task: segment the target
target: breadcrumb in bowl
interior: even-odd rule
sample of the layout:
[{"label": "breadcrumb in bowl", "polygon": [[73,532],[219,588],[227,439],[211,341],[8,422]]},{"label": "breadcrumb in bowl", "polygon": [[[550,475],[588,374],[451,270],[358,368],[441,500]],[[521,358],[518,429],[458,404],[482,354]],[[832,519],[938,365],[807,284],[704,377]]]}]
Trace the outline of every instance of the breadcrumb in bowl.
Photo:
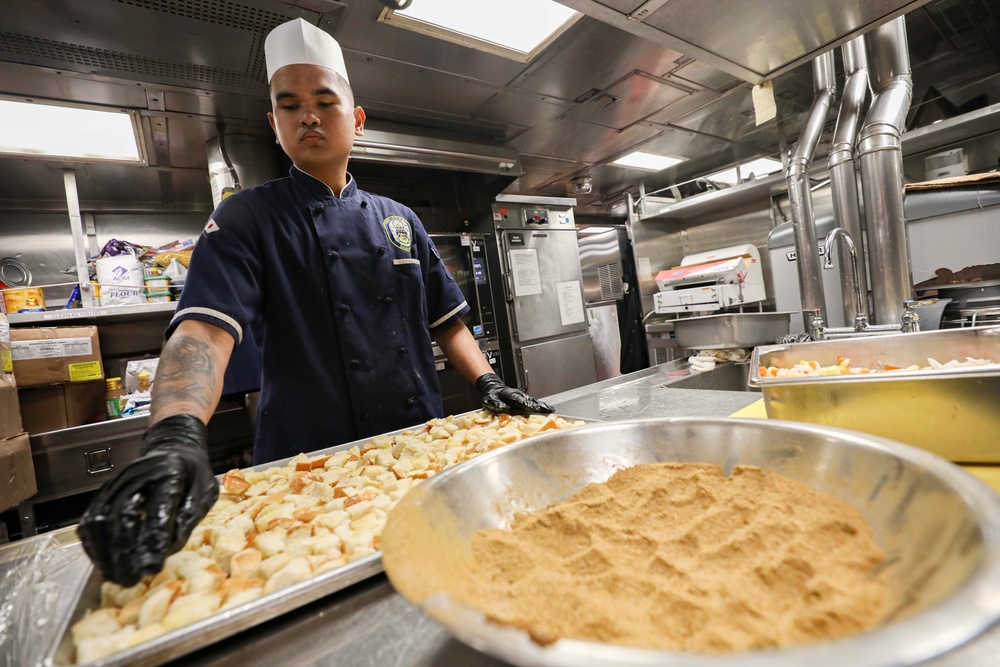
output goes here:
[{"label": "breadcrumb in bowl", "polygon": [[[520,665],[693,665],[719,667],[754,665],[830,667],[849,664],[870,667],[917,663],[949,650],[982,632],[1000,617],[1000,498],[983,484],[937,457],[901,444],[861,434],[803,424],[749,420],[678,418],[619,422],[546,435],[528,446],[516,445],[440,475],[404,498],[391,512],[383,537],[383,564],[393,585],[461,640],[496,657]],[[867,523],[886,560],[872,574],[886,578],[889,602],[879,625],[870,630],[832,640],[724,653],[697,654],[680,650],[641,649],[600,641],[533,636],[520,628],[494,623],[495,609],[484,615],[466,593],[477,586],[478,567],[475,537],[479,531],[517,526],[517,513],[530,513],[568,500],[587,485],[608,480],[617,471],[641,464],[708,463],[729,477],[742,466],[757,466],[853,505]],[[604,567],[599,558],[583,550],[578,565],[581,572]],[[650,576],[669,577],[670,568],[649,568]],[[629,598],[631,582],[622,582],[621,596]],[[571,607],[586,616],[584,599]],[[697,566],[687,572],[696,584]],[[637,524],[633,532],[640,538],[644,528]]]}]

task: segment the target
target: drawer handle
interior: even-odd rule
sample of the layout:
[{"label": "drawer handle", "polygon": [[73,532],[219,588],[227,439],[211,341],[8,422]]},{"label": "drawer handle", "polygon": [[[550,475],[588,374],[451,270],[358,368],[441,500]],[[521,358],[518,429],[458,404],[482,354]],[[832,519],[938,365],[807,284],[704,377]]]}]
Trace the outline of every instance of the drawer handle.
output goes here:
[{"label": "drawer handle", "polygon": [[111,460],[111,451],[109,447],[105,447],[98,449],[89,451],[85,453],[85,458],[88,474],[100,474],[112,470],[114,466]]}]

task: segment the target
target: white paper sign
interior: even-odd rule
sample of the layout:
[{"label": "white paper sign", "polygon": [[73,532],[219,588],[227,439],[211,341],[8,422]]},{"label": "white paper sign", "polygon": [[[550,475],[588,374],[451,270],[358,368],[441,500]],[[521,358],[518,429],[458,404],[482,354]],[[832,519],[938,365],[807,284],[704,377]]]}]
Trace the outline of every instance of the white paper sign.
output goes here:
[{"label": "white paper sign", "polygon": [[542,289],[536,249],[525,249],[523,250],[510,250],[509,253],[514,293],[516,297],[542,294]]},{"label": "white paper sign", "polygon": [[752,98],[755,114],[755,125],[758,126],[776,117],[776,106],[774,98],[773,87],[772,81],[767,81],[762,84],[754,86],[752,90]]},{"label": "white paper sign", "polygon": [[581,290],[579,281],[571,281],[567,282],[557,282],[556,284],[558,299],[561,321],[563,326],[584,322],[584,311]]}]

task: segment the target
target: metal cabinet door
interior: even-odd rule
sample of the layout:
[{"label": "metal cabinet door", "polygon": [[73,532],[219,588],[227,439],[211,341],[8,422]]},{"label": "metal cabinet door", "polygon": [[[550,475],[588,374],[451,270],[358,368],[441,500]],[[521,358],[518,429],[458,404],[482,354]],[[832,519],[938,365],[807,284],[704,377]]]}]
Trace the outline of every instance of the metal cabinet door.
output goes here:
[{"label": "metal cabinet door", "polygon": [[[508,281],[513,305],[513,323],[517,339],[522,342],[587,330],[588,326],[583,307],[582,274],[576,230],[521,229],[503,231],[502,235]],[[526,288],[518,290],[519,284]]]},{"label": "metal cabinet door", "polygon": [[597,379],[592,343],[589,333],[521,347],[520,351],[525,379],[526,390],[531,396],[542,397],[594,383]]}]

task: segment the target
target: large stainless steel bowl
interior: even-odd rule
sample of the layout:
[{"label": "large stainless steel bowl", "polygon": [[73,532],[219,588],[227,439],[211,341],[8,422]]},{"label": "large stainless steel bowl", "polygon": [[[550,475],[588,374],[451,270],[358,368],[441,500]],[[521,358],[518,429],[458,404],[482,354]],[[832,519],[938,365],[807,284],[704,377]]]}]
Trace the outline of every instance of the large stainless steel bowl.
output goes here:
[{"label": "large stainless steel bowl", "polygon": [[[1000,496],[949,462],[916,448],[860,433],[791,422],[723,419],[677,418],[620,422],[554,432],[502,449],[438,475],[405,496],[390,515],[382,540],[384,568],[395,587],[468,645],[518,665],[594,666],[598,665],[739,666],[881,667],[913,664],[947,652],[983,632],[1000,617]],[[895,604],[889,621],[874,630],[842,639],[776,650],[709,655],[635,649],[564,639],[546,648],[534,644],[524,632],[489,623],[480,613],[452,602],[443,591],[472,564],[470,537],[479,529],[509,526],[515,513],[536,510],[564,500],[589,483],[604,481],[619,469],[638,464],[665,461],[714,463],[728,472],[738,463],[764,467],[852,503],[864,516],[887,555],[886,566]]]}]

